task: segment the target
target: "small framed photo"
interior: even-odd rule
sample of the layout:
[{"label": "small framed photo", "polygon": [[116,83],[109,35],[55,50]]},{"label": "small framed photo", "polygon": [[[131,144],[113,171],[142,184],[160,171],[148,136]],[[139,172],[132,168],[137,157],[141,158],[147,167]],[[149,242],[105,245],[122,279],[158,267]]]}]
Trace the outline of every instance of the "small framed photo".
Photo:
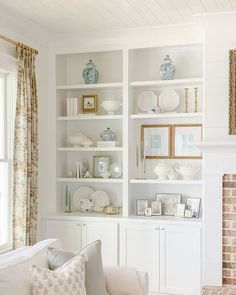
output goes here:
[{"label": "small framed photo", "polygon": [[141,131],[142,153],[142,157],[144,157],[147,159],[158,159],[171,158],[171,125],[142,125],[141,127]]},{"label": "small framed photo", "polygon": [[97,95],[83,95],[82,98],[82,110],[84,113],[93,112],[97,112],[97,110],[98,100]]},{"label": "small framed photo", "polygon": [[110,157],[104,156],[94,156],[93,159],[93,176],[96,178],[108,178],[109,176],[110,161]]},{"label": "small framed photo", "polygon": [[149,206],[149,201],[146,199],[140,199],[136,200],[136,215],[145,215],[145,211]]},{"label": "small framed photo", "polygon": [[162,214],[162,203],[158,201],[154,201],[152,202],[151,203],[151,207],[152,215],[155,216],[161,216]]},{"label": "small framed photo", "polygon": [[195,144],[201,142],[202,138],[202,125],[200,124],[193,124],[191,125],[182,124],[178,125],[173,125],[172,136],[172,158],[179,159],[201,159],[202,157],[201,151],[195,146]]},{"label": "small framed photo", "polygon": [[159,192],[156,196],[156,200],[162,203],[162,214],[165,215],[175,216],[176,212],[176,205],[181,203],[181,195],[179,194],[159,194]]},{"label": "small framed photo", "polygon": [[184,218],[185,216],[185,209],[186,205],[184,204],[176,204],[176,211],[175,216],[178,217]]},{"label": "small framed photo", "polygon": [[199,218],[200,213],[200,209],[201,199],[199,198],[188,198],[187,201],[187,206],[190,208],[191,212],[191,217],[195,218]]}]

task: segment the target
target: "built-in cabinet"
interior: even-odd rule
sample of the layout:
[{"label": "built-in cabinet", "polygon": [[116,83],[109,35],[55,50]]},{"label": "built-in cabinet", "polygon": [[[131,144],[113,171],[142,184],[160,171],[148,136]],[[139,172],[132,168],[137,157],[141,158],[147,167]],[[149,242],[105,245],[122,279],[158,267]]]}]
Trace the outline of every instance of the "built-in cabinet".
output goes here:
[{"label": "built-in cabinet", "polygon": [[149,277],[149,287],[150,293],[159,294],[199,295],[201,284],[201,227],[197,224],[184,224],[176,225],[165,223],[156,222],[124,221],[82,221],[78,219],[78,221],[58,220],[47,220],[47,237],[60,238],[63,248],[70,251],[76,252],[99,238],[102,242],[102,256],[104,266],[122,266],[133,267],[140,271],[147,272]]},{"label": "built-in cabinet", "polygon": [[[161,47],[139,48],[128,48],[88,52],[58,53],[55,58],[56,74],[55,106],[56,110],[56,192],[54,208],[55,215],[46,218],[46,228],[44,237],[55,237],[61,239],[63,248],[75,252],[97,239],[102,240],[102,254],[104,266],[130,266],[149,273],[150,292],[156,294],[200,295],[201,282],[201,219],[190,220],[177,218],[170,216],[140,217],[136,216],[136,199],[147,199],[154,202],[157,193],[181,194],[183,203],[188,198],[202,198],[202,159],[188,160],[188,164],[198,168],[198,174],[193,179],[182,179],[181,175],[168,179],[157,179],[153,169],[161,159],[145,159],[142,154],[141,133],[141,125],[188,124],[202,124],[204,115],[202,106],[203,96],[203,49],[201,44],[190,44]],[[104,190],[109,196],[112,204],[121,208],[119,216],[109,217],[101,213],[82,213],[72,204],[72,213],[64,214],[67,187],[72,195],[81,186],[88,186],[94,190]],[[121,178],[74,178],[67,173],[74,168],[75,162],[86,162],[91,176],[93,176],[93,156],[109,156],[112,162],[117,162],[124,168]],[[179,105],[175,112],[152,114],[140,111],[137,104],[140,93],[147,90],[154,92],[158,97],[164,90],[175,90],[179,96]],[[176,67],[176,74],[173,80],[161,80],[159,71],[160,65],[166,54],[170,54]],[[83,84],[82,72],[86,64],[91,58],[99,72],[98,84]],[[115,147],[97,147],[96,142],[100,140],[100,133],[108,127],[116,133],[119,144]],[[96,114],[83,115],[82,104],[82,95],[98,95],[98,110]],[[68,144],[67,137],[81,131],[95,143],[92,147],[74,147]],[[121,107],[114,115],[108,115],[100,105],[106,99],[120,100]],[[78,116],[67,116],[67,97],[79,99]],[[164,160],[174,168],[181,165],[186,165],[186,159],[170,159]],[[195,111],[194,87],[198,89],[197,111]],[[188,113],[186,111],[185,88],[188,88]]]},{"label": "built-in cabinet", "polygon": [[114,266],[118,265],[118,227],[117,223],[98,222],[80,221],[50,220],[46,220],[46,238],[55,238],[60,239],[62,248],[72,252],[77,252],[91,243],[97,240],[102,240],[102,254],[103,262],[104,266]]}]

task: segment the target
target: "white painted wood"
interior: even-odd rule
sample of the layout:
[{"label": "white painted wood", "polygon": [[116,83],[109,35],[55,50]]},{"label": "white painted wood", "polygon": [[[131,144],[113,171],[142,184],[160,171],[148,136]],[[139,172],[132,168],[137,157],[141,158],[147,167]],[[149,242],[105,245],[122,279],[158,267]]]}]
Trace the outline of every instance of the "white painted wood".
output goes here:
[{"label": "white painted wood", "polygon": [[201,271],[200,266],[201,256],[200,252],[201,246],[200,230],[186,227],[168,226],[160,226],[160,292],[171,294],[193,295],[200,294],[201,288]]},{"label": "white painted wood", "polygon": [[123,119],[123,115],[79,115],[76,117],[58,116],[57,119],[59,121],[68,121],[85,120],[114,120]]},{"label": "white painted wood", "polygon": [[201,117],[203,116],[202,112],[198,112],[196,113],[169,113],[153,114],[143,113],[137,114],[133,114],[130,116],[132,120],[133,119],[150,119],[157,118],[155,119],[168,118],[190,118]]},{"label": "white painted wood", "polygon": [[83,179],[77,178],[57,178],[57,182],[75,183],[122,183],[123,181],[123,179],[107,178],[81,178]]},{"label": "white painted wood", "polygon": [[204,141],[206,142],[198,143],[196,146],[202,151],[208,153],[215,152],[222,153],[236,153],[236,143],[233,141]]},{"label": "white painted wood", "polygon": [[171,86],[169,87],[183,85],[185,86],[202,84],[203,82],[203,78],[193,78],[191,79],[182,79],[166,80],[148,81],[138,81],[130,82],[130,85],[135,87],[146,86],[152,86],[156,85],[157,86]]},{"label": "white painted wood", "polygon": [[107,152],[119,152],[123,151],[123,148],[121,147],[95,147],[85,148],[65,147],[58,147],[57,150],[59,152]]},{"label": "white painted wood", "polygon": [[120,260],[121,266],[133,267],[140,271],[148,272],[149,278],[149,292],[158,292],[159,288],[159,237],[160,233],[159,226],[154,225],[140,224],[132,224],[129,223],[125,224],[120,224]]},{"label": "white painted wood", "polygon": [[102,255],[103,265],[106,266],[117,266],[118,264],[118,227],[117,223],[108,222],[87,222],[82,224],[82,246],[85,247],[91,243],[97,240],[101,240],[102,244]]},{"label": "white painted wood", "polygon": [[63,249],[70,252],[77,252],[81,250],[82,246],[82,236],[81,227],[82,223],[78,222],[70,221],[68,221],[48,220],[46,224],[46,238],[55,238],[60,239],[62,246]]},{"label": "white painted wood", "polygon": [[167,180],[149,179],[132,179],[131,178],[130,183],[139,184],[158,184],[175,185],[179,185],[177,184],[184,185],[202,185],[202,181],[200,180]]},{"label": "white painted wood", "polygon": [[88,89],[92,89],[109,88],[120,88],[124,85],[121,83],[99,83],[97,84],[85,84],[63,85],[59,85],[55,88],[58,90],[73,90],[78,89],[76,90]]}]

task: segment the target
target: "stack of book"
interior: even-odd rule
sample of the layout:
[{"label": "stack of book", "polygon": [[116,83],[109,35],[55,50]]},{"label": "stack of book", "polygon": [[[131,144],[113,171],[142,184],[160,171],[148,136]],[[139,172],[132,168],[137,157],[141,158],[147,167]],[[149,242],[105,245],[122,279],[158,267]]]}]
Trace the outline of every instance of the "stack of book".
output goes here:
[{"label": "stack of book", "polygon": [[119,146],[119,142],[115,141],[97,141],[97,147],[115,147]]},{"label": "stack of book", "polygon": [[67,116],[70,117],[77,116],[79,112],[79,99],[77,98],[67,98]]}]

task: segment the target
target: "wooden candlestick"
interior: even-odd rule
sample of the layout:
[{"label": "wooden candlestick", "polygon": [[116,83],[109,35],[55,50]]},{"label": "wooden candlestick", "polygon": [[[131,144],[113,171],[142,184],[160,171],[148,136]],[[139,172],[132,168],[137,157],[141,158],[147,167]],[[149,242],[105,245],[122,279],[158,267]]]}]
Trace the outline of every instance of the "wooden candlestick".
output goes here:
[{"label": "wooden candlestick", "polygon": [[188,113],[188,88],[184,88],[185,92],[185,113]]},{"label": "wooden candlestick", "polygon": [[198,88],[196,87],[194,88],[195,102],[195,112],[198,112],[198,96],[197,98],[198,92]]}]

